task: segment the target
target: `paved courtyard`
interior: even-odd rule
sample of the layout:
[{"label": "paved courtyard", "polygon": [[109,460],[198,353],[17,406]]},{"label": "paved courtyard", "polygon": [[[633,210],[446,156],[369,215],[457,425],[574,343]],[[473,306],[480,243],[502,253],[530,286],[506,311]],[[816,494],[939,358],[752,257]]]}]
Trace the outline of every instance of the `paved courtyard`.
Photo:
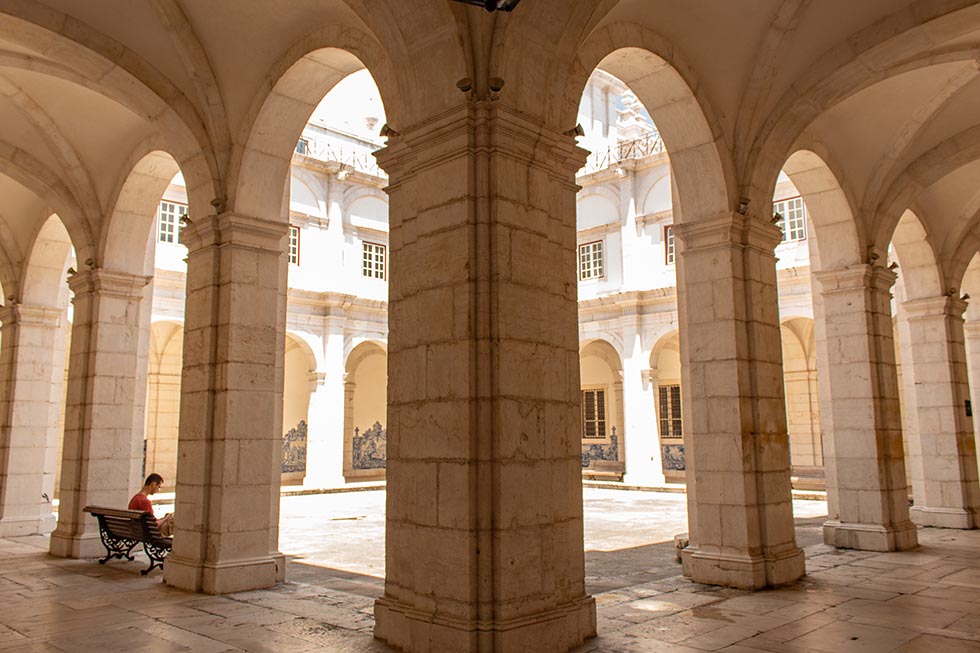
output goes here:
[{"label": "paved courtyard", "polygon": [[[819,543],[824,502],[795,501],[799,541],[807,550],[809,576],[789,587],[754,593],[694,584],[682,578],[674,556],[672,535],[685,530],[685,495],[586,489],[587,588],[597,599],[600,635],[577,652],[634,653],[657,651],[795,652],[980,651],[980,532],[920,529],[921,549],[911,553],[887,554],[836,550]],[[389,650],[372,638],[372,600],[383,590],[383,491],[340,494],[286,497],[282,501],[281,550],[289,556],[287,574],[290,581],[272,589],[218,597],[191,594],[162,585],[158,571],[146,578],[137,573],[146,560],[100,566],[91,560],[62,560],[46,556],[46,537],[0,540],[0,651],[199,651],[205,653],[231,651],[313,651],[360,652]]]}]

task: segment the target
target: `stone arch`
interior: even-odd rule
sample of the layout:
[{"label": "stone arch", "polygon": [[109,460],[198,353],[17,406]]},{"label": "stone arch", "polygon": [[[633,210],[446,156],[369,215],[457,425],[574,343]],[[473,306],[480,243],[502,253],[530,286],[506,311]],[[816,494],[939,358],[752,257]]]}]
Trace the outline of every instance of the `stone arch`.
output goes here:
[{"label": "stone arch", "polygon": [[905,291],[905,300],[935,297],[946,294],[947,289],[930,237],[917,214],[912,210],[906,210],[896,226],[891,240],[899,267],[899,272]]},{"label": "stone arch", "polygon": [[183,323],[178,320],[168,318],[151,322],[150,333],[145,426],[146,470],[157,472],[170,481],[176,478],[181,379],[183,352]]},{"label": "stone arch", "polygon": [[[606,436],[611,436],[614,427],[621,437],[618,444],[621,448],[623,444],[622,435],[624,430],[625,416],[623,393],[623,357],[621,351],[610,340],[603,338],[594,338],[580,344],[580,380],[582,389],[604,389],[605,393],[607,427]],[[621,453],[619,460],[624,460]]]},{"label": "stone arch", "polygon": [[813,149],[799,149],[787,158],[782,168],[802,195],[815,233],[811,250],[811,268],[815,270],[840,268],[862,263],[867,240],[856,219],[851,207],[855,205],[840,182],[840,178],[827,163],[827,156],[819,154]]},{"label": "stone arch", "polygon": [[755,203],[765,203],[770,199],[781,165],[801,134],[820,114],[858,92],[889,77],[937,64],[973,60],[977,55],[976,46],[971,43],[942,46],[932,34],[942,34],[951,39],[973,25],[968,13],[974,10],[972,4],[942,6],[928,0],[917,0],[909,5],[842,40],[819,57],[804,75],[788,89],[768,113],[768,118],[759,130],[748,135],[739,164],[747,186],[745,193]]},{"label": "stone arch", "polygon": [[875,245],[883,250],[887,249],[887,245],[905,212],[913,203],[920,193],[957,169],[980,158],[980,125],[963,131],[935,146],[908,164],[901,172],[897,173],[875,208]]},{"label": "stone arch", "polygon": [[72,244],[67,230],[57,215],[51,215],[43,222],[35,235],[26,260],[20,297],[24,303],[51,307],[61,307],[67,297],[66,275]]},{"label": "stone arch", "polygon": [[157,73],[152,65],[127,47],[89,25],[47,6],[44,12],[33,12],[29,19],[0,10],[0,32],[30,54],[12,53],[4,56],[3,65],[10,65],[75,83],[94,91],[126,107],[159,129],[178,161],[187,162],[188,190],[206,184],[212,187],[211,198],[221,176],[221,168],[214,148],[210,146],[214,137],[201,117],[213,111],[210,103],[195,104],[165,76]]},{"label": "stone arch", "polygon": [[[288,441],[292,447],[295,441],[289,439],[296,433],[301,433],[310,427],[309,407],[312,394],[317,384],[317,361],[313,351],[302,337],[297,337],[293,332],[287,331],[285,338],[285,348],[283,361],[283,382],[281,434],[289,434],[290,438],[285,438],[283,447]],[[282,480],[283,484],[293,484],[302,483],[308,471],[305,467],[301,470],[295,466],[291,468],[285,468]],[[309,460],[304,451],[304,459]]]},{"label": "stone arch", "polygon": [[623,81],[636,95],[650,114],[662,137],[670,157],[684,216],[676,215],[675,222],[697,220],[728,212],[733,208],[732,195],[736,186],[734,168],[720,127],[710,103],[699,85],[693,68],[686,61],[680,48],[649,28],[614,24],[598,29],[581,45],[575,58],[558,114],[559,124],[571,126],[575,122],[579,100],[589,76],[594,68],[601,68]]},{"label": "stone arch", "polygon": [[314,176],[301,168],[293,168],[291,172],[289,181],[290,185],[289,192],[289,211],[294,211],[294,206],[309,210],[296,210],[296,212],[311,216],[325,216],[324,207],[327,201],[320,184],[316,183]]},{"label": "stone arch", "polygon": [[619,223],[620,219],[619,199],[609,190],[598,186],[588,188],[576,198],[577,228],[584,229]]},{"label": "stone arch", "polygon": [[158,149],[142,155],[130,169],[117,191],[104,228],[99,259],[105,268],[132,274],[153,275],[153,227],[161,197],[174,177],[180,170],[177,163],[170,154]]},{"label": "stone arch", "polygon": [[59,217],[69,234],[79,260],[94,259],[95,251],[95,240],[91,224],[66,183],[59,176],[30,154],[0,140],[0,173],[10,178],[46,202]]},{"label": "stone arch", "polygon": [[4,304],[9,298],[16,298],[20,296],[21,278],[23,261],[6,217],[0,212],[0,289],[0,304]]},{"label": "stone arch", "polygon": [[657,370],[659,367],[658,361],[660,356],[663,352],[676,348],[679,356],[679,331],[676,327],[672,326],[663,331],[659,334],[651,351],[649,363],[651,370]]},{"label": "stone arch", "polygon": [[[823,460],[818,401],[816,346],[814,319],[807,317],[789,317],[781,320],[781,334],[785,399],[787,416],[787,425],[790,443],[791,463],[798,476],[822,477]],[[816,477],[811,482],[819,483]]]},{"label": "stone arch", "polygon": [[[643,194],[643,198],[638,208],[641,214],[652,214],[673,209],[672,202],[671,177],[669,168],[665,167],[662,173],[653,179]],[[662,201],[665,189],[666,202]]]},{"label": "stone arch", "polygon": [[278,219],[293,152],[298,139],[315,108],[329,90],[347,75],[367,67],[379,88],[386,114],[392,121],[403,108],[393,67],[379,44],[358,29],[330,26],[317,30],[298,41],[283,54],[267,75],[268,82],[255,97],[233,151],[228,183],[230,206],[243,215]]},{"label": "stone arch", "polygon": [[[343,473],[346,481],[360,481],[381,479],[385,477],[385,469],[381,458],[387,459],[380,442],[386,442],[387,414],[387,349],[377,340],[366,339],[352,348],[345,361],[344,441]],[[383,432],[366,433],[375,429],[375,424],[379,424]],[[355,440],[355,428],[359,438],[368,438]]]}]

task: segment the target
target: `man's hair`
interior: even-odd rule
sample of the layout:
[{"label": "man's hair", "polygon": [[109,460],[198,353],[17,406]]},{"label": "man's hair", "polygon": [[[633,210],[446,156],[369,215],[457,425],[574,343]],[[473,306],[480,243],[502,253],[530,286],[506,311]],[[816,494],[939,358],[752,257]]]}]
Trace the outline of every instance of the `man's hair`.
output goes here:
[{"label": "man's hair", "polygon": [[149,484],[153,483],[158,483],[162,484],[164,479],[163,480],[162,476],[156,473],[152,473],[147,476],[143,486],[151,485]]}]

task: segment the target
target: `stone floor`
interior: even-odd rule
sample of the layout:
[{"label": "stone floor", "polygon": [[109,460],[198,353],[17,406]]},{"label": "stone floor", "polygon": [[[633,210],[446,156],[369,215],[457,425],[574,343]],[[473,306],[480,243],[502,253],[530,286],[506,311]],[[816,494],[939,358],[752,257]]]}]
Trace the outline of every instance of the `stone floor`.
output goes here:
[{"label": "stone floor", "polygon": [[[980,532],[921,529],[921,549],[911,553],[885,554],[834,550],[819,543],[822,502],[795,502],[799,539],[807,551],[809,576],[792,586],[756,593],[693,584],[679,576],[670,537],[684,528],[684,496],[607,490],[586,490],[587,588],[597,599],[600,636],[580,647],[577,652],[628,653],[671,651],[781,652],[980,651]],[[191,594],[162,585],[158,571],[145,578],[138,573],[145,560],[101,566],[90,560],[62,560],[46,556],[46,537],[0,540],[0,651],[201,651],[309,651],[364,652],[389,650],[372,639],[372,601],[383,589],[383,492],[283,498],[282,549],[289,557],[286,583],[273,589],[216,597]]]}]

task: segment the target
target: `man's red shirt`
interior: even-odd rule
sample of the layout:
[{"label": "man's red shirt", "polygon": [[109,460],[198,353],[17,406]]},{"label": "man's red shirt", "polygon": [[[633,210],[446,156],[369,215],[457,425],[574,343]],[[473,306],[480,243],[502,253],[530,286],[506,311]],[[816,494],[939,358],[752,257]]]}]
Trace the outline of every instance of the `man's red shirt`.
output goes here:
[{"label": "man's red shirt", "polygon": [[152,503],[147,496],[141,493],[138,493],[133,496],[128,505],[128,509],[133,510],[139,510],[152,513],[153,511]]}]

